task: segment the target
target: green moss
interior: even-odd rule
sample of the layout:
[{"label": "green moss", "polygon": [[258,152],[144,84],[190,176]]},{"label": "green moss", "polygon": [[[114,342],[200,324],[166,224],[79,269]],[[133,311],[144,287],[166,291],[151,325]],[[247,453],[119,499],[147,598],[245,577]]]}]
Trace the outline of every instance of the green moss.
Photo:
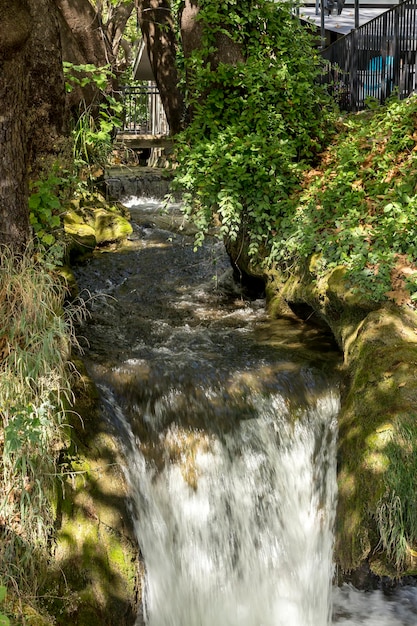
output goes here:
[{"label": "green moss", "polygon": [[69,242],[70,254],[74,256],[86,254],[94,250],[96,246],[123,240],[132,233],[132,227],[129,221],[129,215],[126,208],[121,205],[110,204],[98,193],[89,193],[72,200],[68,206],[64,218],[64,228]]},{"label": "green moss", "polygon": [[417,425],[417,380],[415,374],[417,363],[417,315],[409,309],[389,304],[377,307],[373,301],[350,291],[342,268],[337,268],[320,279],[313,274],[318,261],[317,255],[308,266],[293,267],[290,276],[277,272],[271,274],[267,289],[270,310],[282,314],[287,306],[296,311],[299,304],[308,304],[329,326],[344,353],[346,380],[339,420],[338,474],[339,494],[336,529],[335,559],[341,570],[354,570],[367,560],[377,575],[397,576],[415,571],[417,566]]},{"label": "green moss", "polygon": [[56,625],[91,626],[103,623],[120,626],[134,623],[135,606],[138,583],[138,554],[127,506],[125,481],[120,469],[121,459],[116,441],[100,414],[97,402],[97,391],[81,366],[81,374],[75,389],[77,401],[75,408],[82,419],[73,413],[72,442],[65,460],[68,476],[58,508],[59,527],[56,538],[56,545],[52,567],[45,585],[46,596],[54,595],[55,599],[47,603],[48,612],[56,617]]},{"label": "green moss", "polygon": [[[337,554],[344,569],[355,569],[366,556],[372,560],[375,549],[385,550],[390,567],[400,573],[406,566],[406,545],[404,540],[415,542],[417,536],[415,518],[408,514],[409,509],[416,512],[417,503],[413,504],[417,490],[415,454],[414,445],[417,445],[417,432],[405,459],[404,430],[417,407],[417,381],[414,374],[417,357],[417,336],[410,342],[410,325],[417,325],[414,317],[390,307],[370,314],[362,324],[347,356],[351,377],[351,385],[343,404],[339,422],[339,499],[337,533]],[[394,512],[393,500],[398,508]],[[388,535],[387,522],[391,527]],[[381,559],[377,569],[381,569]]]},{"label": "green moss", "polygon": [[108,242],[116,241],[125,238],[132,233],[133,229],[129,221],[122,216],[118,215],[113,212],[102,209],[96,209],[94,213],[95,224],[94,224],[96,240],[99,245]]}]

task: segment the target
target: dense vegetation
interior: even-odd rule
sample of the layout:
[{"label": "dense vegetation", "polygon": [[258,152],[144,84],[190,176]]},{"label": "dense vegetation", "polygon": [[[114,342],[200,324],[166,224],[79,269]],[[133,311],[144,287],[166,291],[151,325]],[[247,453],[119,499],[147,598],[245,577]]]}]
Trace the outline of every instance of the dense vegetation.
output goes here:
[{"label": "dense vegetation", "polygon": [[317,267],[319,276],[335,266],[345,266],[350,285],[368,299],[379,301],[389,298],[400,304],[416,301],[417,297],[417,191],[416,187],[417,171],[417,97],[413,95],[403,102],[395,98],[384,106],[359,114],[347,116],[339,121],[339,133],[323,154],[317,168],[306,172],[300,189],[289,198],[282,209],[283,216],[276,225],[277,234],[269,252],[269,261],[289,266],[319,252]]},{"label": "dense vegetation", "polygon": [[[416,196],[416,141],[417,97],[401,101],[394,97],[383,107],[373,106],[367,112],[337,118],[334,106],[320,87],[318,79],[321,69],[312,38],[293,20],[290,6],[266,2],[255,12],[246,11],[233,2],[222,5],[206,1],[199,16],[205,35],[205,48],[196,51],[186,63],[192,89],[189,103],[193,120],[179,139],[177,185],[184,193],[186,214],[198,227],[197,246],[213,223],[220,222],[220,234],[232,240],[242,238],[254,263],[263,262],[265,270],[278,264],[282,271],[320,252],[317,265],[319,276],[337,265],[345,266],[352,288],[377,303],[389,297],[399,304],[417,299]],[[233,64],[222,63],[213,68],[210,63],[216,28],[242,47],[244,61]]]},{"label": "dense vegetation", "polygon": [[71,399],[71,370],[68,366],[71,344],[74,339],[71,316],[62,314],[65,291],[63,283],[32,258],[31,251],[22,258],[16,258],[5,249],[0,254],[0,318],[2,322],[0,333],[0,401],[3,429],[0,434],[0,470],[2,479],[0,483],[0,581],[15,593],[15,612],[20,613],[20,598],[35,597],[46,570],[55,517],[54,503],[57,499],[59,454],[65,443],[65,414]]},{"label": "dense vegetation", "polygon": [[[284,203],[299,183],[301,174],[307,165],[315,161],[334,130],[335,107],[317,80],[321,70],[318,54],[312,38],[293,16],[289,4],[270,2],[257,3],[256,12],[235,2],[221,4],[210,1],[204,3],[198,16],[203,29],[203,48],[197,50],[185,61],[190,90],[189,107],[192,113],[192,121],[179,139],[177,185],[183,191],[187,214],[199,228],[196,244],[202,241],[204,234],[217,218],[220,222],[220,234],[233,240],[243,233],[252,256],[271,248],[277,231],[278,221],[283,214]],[[216,33],[222,33],[242,49],[242,60],[234,64],[226,63],[213,64],[210,58],[213,52]]]}]

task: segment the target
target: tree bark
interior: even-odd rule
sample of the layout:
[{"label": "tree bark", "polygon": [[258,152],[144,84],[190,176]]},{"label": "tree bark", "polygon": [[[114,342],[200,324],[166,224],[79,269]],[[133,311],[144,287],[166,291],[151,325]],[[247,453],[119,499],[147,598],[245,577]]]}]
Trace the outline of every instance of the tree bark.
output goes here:
[{"label": "tree bark", "polygon": [[4,0],[0,16],[0,147],[1,151],[0,168],[0,245],[5,245],[19,253],[24,251],[30,236],[28,209],[27,150],[26,137],[26,116],[29,99],[29,75],[27,70],[28,54],[28,42],[31,30],[31,16],[27,0]]},{"label": "tree bark", "polygon": [[[186,60],[190,58],[193,52],[197,50],[203,50],[204,31],[205,25],[197,19],[199,11],[199,4],[198,0],[185,0],[180,18],[182,48]],[[210,67],[213,72],[217,69],[220,63],[235,65],[239,62],[244,62],[243,46],[233,41],[226,33],[220,32],[210,33],[212,40],[211,51],[206,56],[205,61]],[[193,78],[192,71],[186,64],[186,77],[188,89],[192,100],[193,92]],[[194,107],[190,105],[187,112],[189,121],[193,116]],[[204,100],[206,94],[202,94],[199,99]]]},{"label": "tree bark", "polygon": [[[111,51],[106,46],[105,40],[103,36],[101,17],[99,13],[91,4],[88,0],[54,0],[61,14],[61,18],[60,22],[63,27],[63,20],[67,26],[63,30],[63,48],[64,60],[74,63],[95,64],[98,68],[108,64],[113,64],[113,56]],[[71,57],[76,50],[76,58]]]},{"label": "tree bark", "polygon": [[62,61],[62,52],[57,9],[53,0],[29,0],[32,16],[32,34],[29,42],[30,50],[29,82],[30,92],[30,103],[28,115],[29,132],[28,139],[29,173],[31,178],[44,176],[45,169],[49,174],[51,167],[60,156],[62,139],[67,133],[67,121],[65,115],[65,101],[66,97]]},{"label": "tree bark", "polygon": [[171,10],[170,0],[139,0],[139,22],[146,45],[149,57],[164,109],[166,114],[171,134],[176,134],[183,128],[184,114],[184,102],[183,95],[178,86],[179,80],[176,62],[176,46],[173,16]]},{"label": "tree bark", "polygon": [[32,179],[49,170],[60,152],[60,141],[64,127],[64,110],[65,96],[58,24],[56,18],[54,0],[3,0],[0,16],[0,146],[1,150],[0,169],[0,244],[6,245],[20,253],[24,251],[31,236],[28,211],[29,175]]},{"label": "tree bark", "polygon": [[[103,17],[101,2],[96,2],[95,6],[88,0],[54,0],[59,10],[59,17],[63,60],[78,65],[92,64],[97,67],[109,66],[116,77],[109,84],[109,91],[118,91],[118,78],[121,72],[125,70],[131,59],[128,44],[123,38],[123,34],[130,16],[134,8],[134,2],[119,2],[115,5],[111,5],[106,22]],[[100,101],[100,94],[94,85],[90,84],[83,88],[77,87],[67,96],[67,105],[69,110],[77,110],[82,101],[87,107],[96,104]],[[124,61],[120,63],[119,51],[121,47],[124,52]]]},{"label": "tree bark", "polygon": [[[185,0],[183,9],[181,15],[181,36],[184,55],[187,59],[191,55],[193,51],[201,49],[204,30],[204,25],[196,19],[199,11],[198,0]],[[243,46],[235,42],[225,33],[216,31],[213,35],[213,46],[214,50],[207,56],[207,62],[209,62],[214,71],[220,63],[235,65],[239,62],[244,62]]]}]

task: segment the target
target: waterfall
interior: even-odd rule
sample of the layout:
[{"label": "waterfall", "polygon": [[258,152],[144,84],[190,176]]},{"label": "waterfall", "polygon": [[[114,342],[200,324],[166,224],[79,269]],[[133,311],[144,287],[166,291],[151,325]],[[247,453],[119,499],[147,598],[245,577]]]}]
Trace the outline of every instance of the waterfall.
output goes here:
[{"label": "waterfall", "polygon": [[[134,506],[135,527],[145,566],[143,618],[139,617],[136,625],[165,626],[328,626],[331,622],[331,598],[333,531],[336,499],[336,471],[335,462],[337,397],[330,392],[317,400],[315,405],[295,416],[290,413],[287,400],[277,392],[266,397],[255,393],[249,400],[256,408],[256,416],[238,421],[230,432],[213,433],[172,422],[158,431],[157,444],[162,454],[158,462],[142,451],[142,446],[119,409],[119,418],[124,421],[127,463],[126,471]],[[144,415],[144,419],[158,421],[156,415]],[[215,394],[210,399],[214,406],[219,399]]]}]

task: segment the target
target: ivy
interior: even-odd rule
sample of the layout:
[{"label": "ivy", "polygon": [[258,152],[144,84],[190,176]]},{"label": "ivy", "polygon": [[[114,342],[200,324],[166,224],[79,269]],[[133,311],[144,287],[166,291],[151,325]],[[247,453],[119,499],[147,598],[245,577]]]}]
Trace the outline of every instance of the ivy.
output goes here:
[{"label": "ivy", "polygon": [[[198,226],[197,245],[202,241],[204,234],[216,220],[220,221],[220,234],[234,241],[244,229],[251,255],[271,247],[278,217],[283,215],[282,206],[299,183],[305,167],[316,159],[333,128],[334,109],[332,104],[316,80],[321,70],[320,62],[309,34],[292,15],[290,4],[267,1],[251,2],[201,0],[198,17],[203,31],[203,45],[186,60],[189,94],[188,105],[193,119],[183,134],[177,138],[179,167],[176,171],[176,186],[185,193],[185,213]],[[219,34],[240,47],[243,61],[233,64],[214,62],[216,51],[216,38]]]}]

